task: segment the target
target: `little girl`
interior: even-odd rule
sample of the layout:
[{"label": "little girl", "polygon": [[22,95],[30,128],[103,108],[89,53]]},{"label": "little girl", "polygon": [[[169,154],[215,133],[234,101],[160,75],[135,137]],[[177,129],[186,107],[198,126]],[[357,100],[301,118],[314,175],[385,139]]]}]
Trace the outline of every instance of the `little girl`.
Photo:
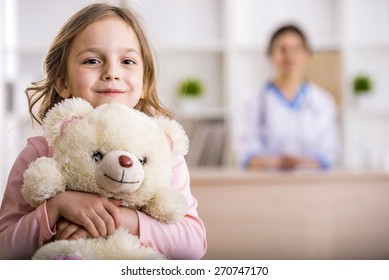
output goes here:
[{"label": "little girl", "polygon": [[[75,14],[62,28],[52,43],[45,60],[45,68],[46,78],[33,84],[26,92],[31,116],[40,123],[49,109],[62,100],[71,97],[82,97],[94,106],[106,103],[120,103],[139,110],[149,115],[163,115],[171,117],[170,111],[162,106],[156,94],[155,67],[151,49],[139,22],[130,10],[104,4],[92,4]],[[68,191],[60,193],[34,209],[25,202],[21,192],[24,172],[30,163],[39,157],[52,156],[52,149],[41,135],[27,139],[27,145],[17,158],[10,172],[0,211],[0,259],[29,259],[39,247],[52,240],[106,236],[111,234],[120,226],[127,228],[130,233],[138,235],[142,243],[155,248],[165,255],[173,259],[201,259],[206,250],[205,228],[197,212],[197,202],[190,192],[188,169],[184,157],[179,157],[175,160],[172,183],[187,199],[188,205],[185,217],[182,221],[171,223],[162,223],[143,213],[132,209],[120,207],[118,203],[92,194]],[[39,105],[39,110],[36,115],[34,108]]]}]

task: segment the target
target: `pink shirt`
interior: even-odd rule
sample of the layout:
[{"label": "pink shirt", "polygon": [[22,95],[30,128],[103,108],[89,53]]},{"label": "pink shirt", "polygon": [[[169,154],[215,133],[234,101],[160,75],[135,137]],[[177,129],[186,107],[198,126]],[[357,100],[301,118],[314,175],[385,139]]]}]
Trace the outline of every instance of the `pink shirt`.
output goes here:
[{"label": "pink shirt", "polygon": [[[55,228],[50,228],[46,208],[46,203],[42,204],[35,209],[31,207],[24,201],[21,191],[24,172],[30,163],[39,157],[52,155],[52,151],[43,137],[38,136],[27,139],[27,144],[16,160],[10,172],[0,211],[0,259],[29,259],[39,247],[50,241],[56,233]],[[197,212],[197,201],[190,193],[190,179],[188,169],[184,157],[177,157],[174,164],[172,186],[180,191],[186,198],[188,205],[184,219],[173,223],[162,223],[143,213],[138,211],[140,235],[141,242],[157,249],[162,253],[173,259],[200,259],[204,256],[207,247],[205,229],[204,225]]]}]

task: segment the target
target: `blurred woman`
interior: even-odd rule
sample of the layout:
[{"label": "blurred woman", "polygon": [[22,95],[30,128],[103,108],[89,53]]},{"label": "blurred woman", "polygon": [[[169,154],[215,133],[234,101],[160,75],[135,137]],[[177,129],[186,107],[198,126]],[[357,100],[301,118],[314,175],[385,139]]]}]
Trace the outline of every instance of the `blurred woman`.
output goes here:
[{"label": "blurred woman", "polygon": [[305,74],[306,68],[310,58],[311,51],[305,35],[297,26],[287,25],[280,28],[273,34],[268,45],[267,54],[276,71],[271,80],[253,94],[245,103],[239,115],[239,121],[237,138],[235,143],[241,166],[250,169],[294,169],[300,167],[321,168],[325,169],[333,167],[336,163],[339,148],[336,107],[332,96],[321,87],[306,79]]}]

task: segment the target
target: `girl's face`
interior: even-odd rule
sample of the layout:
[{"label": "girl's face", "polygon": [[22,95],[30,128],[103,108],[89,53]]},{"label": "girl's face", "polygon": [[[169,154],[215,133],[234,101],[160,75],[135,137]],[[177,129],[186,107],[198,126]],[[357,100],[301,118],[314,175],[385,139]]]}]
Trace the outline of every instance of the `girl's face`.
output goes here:
[{"label": "girl's face", "polygon": [[124,21],[118,18],[111,18],[98,21],[91,24],[75,37],[70,49],[67,65],[68,69],[66,77],[59,78],[56,83],[56,88],[61,97],[65,98],[72,97],[80,97],[91,103],[94,107],[106,103],[120,103],[133,108],[142,96],[143,78],[143,65],[139,43],[135,33],[129,25]]},{"label": "girl's face", "polygon": [[295,33],[289,32],[281,35],[275,40],[271,52],[271,59],[278,72],[279,75],[286,76],[291,76],[289,75],[298,76],[303,76],[308,61],[309,55],[307,50],[301,37]]}]

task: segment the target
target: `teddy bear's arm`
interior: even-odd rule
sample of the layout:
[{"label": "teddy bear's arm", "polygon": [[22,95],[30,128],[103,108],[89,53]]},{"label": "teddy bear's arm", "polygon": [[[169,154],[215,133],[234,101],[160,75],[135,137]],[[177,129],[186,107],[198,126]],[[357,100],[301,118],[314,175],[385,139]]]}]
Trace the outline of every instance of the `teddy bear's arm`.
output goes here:
[{"label": "teddy bear's arm", "polygon": [[27,203],[34,207],[36,207],[45,201],[54,196],[58,193],[64,191],[66,186],[64,182],[63,177],[60,171],[58,163],[54,159],[45,157],[41,157],[31,163],[24,173],[22,192],[23,196]]},{"label": "teddy bear's arm", "polygon": [[142,211],[158,220],[165,222],[176,221],[182,219],[184,216],[187,203],[185,199],[181,193],[176,190],[169,188],[161,188],[150,201],[149,204],[142,208]]}]

